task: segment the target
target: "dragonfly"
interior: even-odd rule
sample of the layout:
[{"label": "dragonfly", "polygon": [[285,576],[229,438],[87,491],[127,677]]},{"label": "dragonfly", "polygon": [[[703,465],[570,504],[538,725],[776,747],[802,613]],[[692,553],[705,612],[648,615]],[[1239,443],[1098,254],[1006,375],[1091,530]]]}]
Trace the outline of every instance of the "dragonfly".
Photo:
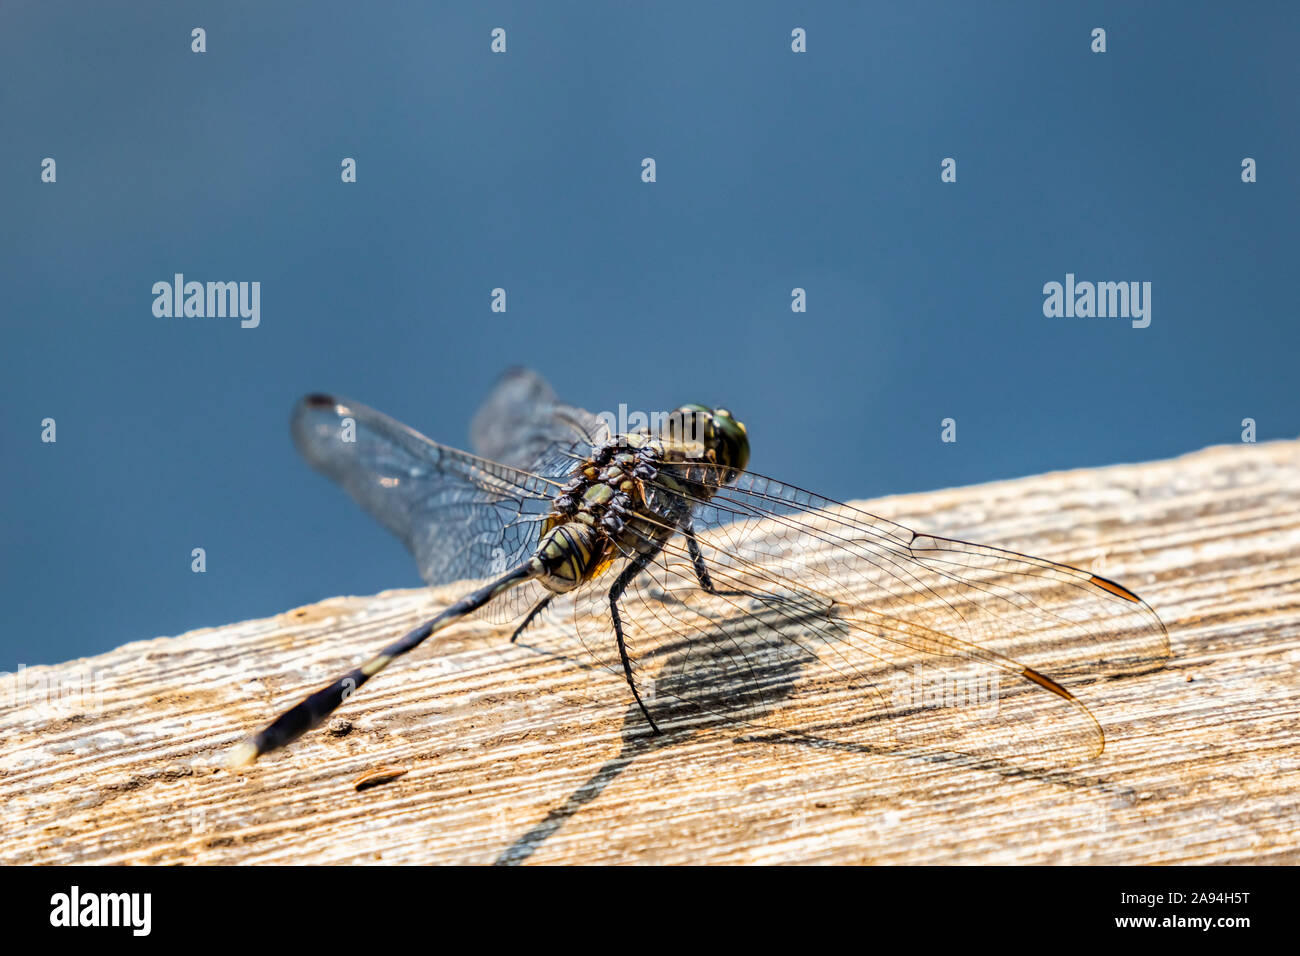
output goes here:
[{"label": "dragonfly", "polygon": [[429,586],[471,581],[461,599],[289,709],[229,753],[226,765],[243,768],[319,726],[360,687],[437,632],[472,615],[516,623],[512,643],[541,615],[562,608],[587,659],[619,678],[651,734],[704,721],[851,747],[965,754],[1044,766],[1066,765],[1098,756],[1106,744],[1102,727],[1078,688],[1156,669],[1171,656],[1166,629],[1150,606],[1125,586],[1089,571],[1015,552],[928,534],[749,470],[750,444],[746,427],[728,409],[689,403],[617,435],[617,423],[563,402],[540,374],[516,367],[502,376],[470,424],[474,454],[443,445],[360,403],[316,393],[300,400],[292,413],[291,435],[308,464],[340,485],[409,549]]}]

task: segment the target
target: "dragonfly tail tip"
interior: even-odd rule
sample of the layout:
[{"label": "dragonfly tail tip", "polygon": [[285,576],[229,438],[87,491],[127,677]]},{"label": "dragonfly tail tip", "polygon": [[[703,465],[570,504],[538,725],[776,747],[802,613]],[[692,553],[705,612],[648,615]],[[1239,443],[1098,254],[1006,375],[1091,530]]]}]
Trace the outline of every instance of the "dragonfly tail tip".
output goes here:
[{"label": "dragonfly tail tip", "polygon": [[256,760],[259,755],[258,747],[251,741],[246,740],[231,749],[226,756],[224,761],[225,767],[229,770],[238,770],[251,766]]}]

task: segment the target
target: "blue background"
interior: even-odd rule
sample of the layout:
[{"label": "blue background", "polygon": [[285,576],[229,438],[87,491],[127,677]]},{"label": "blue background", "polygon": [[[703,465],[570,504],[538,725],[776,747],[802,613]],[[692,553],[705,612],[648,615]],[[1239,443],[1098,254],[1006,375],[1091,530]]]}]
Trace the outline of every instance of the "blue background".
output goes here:
[{"label": "blue background", "polygon": [[[1243,416],[1257,419],[1260,439],[1296,436],[1297,108],[1300,5],[1155,3],[655,4],[55,3],[7,0],[0,14],[0,289],[3,293],[3,620],[0,671],[102,651],[125,641],[270,614],[331,595],[419,584],[406,551],[296,455],[285,427],[293,400],[314,389],[354,396],[447,443],[464,445],[471,413],[503,367],[524,362],[542,370],[566,399],[594,410],[666,409],[688,400],[728,405],[750,426],[754,469],[841,498],[860,498],[1182,453],[1239,438]],[[1120,319],[1045,319],[1041,287],[1069,271],[1082,279],[1152,281],[1152,325],[1139,331]],[[192,279],[261,281],[261,328],[245,331],[232,319],[154,318],[151,285],[180,271]],[[507,28],[508,53],[489,53],[490,29]],[[1108,29],[1108,53],[1089,52],[1092,27]],[[1258,159],[1259,183],[1240,182],[1242,157]],[[957,158],[958,183],[940,183],[940,159]],[[958,420],[958,443],[940,443],[940,419]],[[508,313],[489,311],[491,288],[507,288]],[[807,29],[809,53],[790,52],[792,27]],[[190,52],[191,27],[207,28],[207,53]],[[358,183],[340,182],[342,157],[357,158]],[[58,444],[40,443],[40,421],[57,419]],[[657,159],[658,183],[640,182],[642,157]],[[39,182],[44,156],[57,159],[57,184]],[[793,287],[808,290],[808,313],[791,314]],[[207,574],[191,573],[191,548],[207,549]]]}]

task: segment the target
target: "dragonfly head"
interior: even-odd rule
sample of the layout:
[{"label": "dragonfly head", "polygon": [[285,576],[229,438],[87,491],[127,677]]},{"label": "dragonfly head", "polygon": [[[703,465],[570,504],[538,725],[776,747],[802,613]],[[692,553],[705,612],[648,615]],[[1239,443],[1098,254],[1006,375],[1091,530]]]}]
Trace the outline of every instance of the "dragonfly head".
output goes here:
[{"label": "dragonfly head", "polygon": [[[679,407],[669,419],[669,426],[673,436],[702,443],[705,454],[712,453],[712,459],[729,470],[723,479],[725,483],[735,479],[736,472],[745,468],[749,458],[749,442],[744,424],[735,419],[729,411],[721,408],[715,409],[695,403]],[[683,435],[675,434],[679,422]]]}]

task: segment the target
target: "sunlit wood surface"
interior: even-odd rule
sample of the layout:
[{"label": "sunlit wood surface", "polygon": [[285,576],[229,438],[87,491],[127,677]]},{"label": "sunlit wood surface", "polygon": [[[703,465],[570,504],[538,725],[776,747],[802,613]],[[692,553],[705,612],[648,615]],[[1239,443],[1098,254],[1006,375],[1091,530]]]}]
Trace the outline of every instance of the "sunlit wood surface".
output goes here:
[{"label": "sunlit wood surface", "polygon": [[1108,736],[1099,759],[1060,771],[1027,773],[976,762],[830,750],[709,727],[651,737],[618,678],[581,666],[560,617],[529,630],[523,647],[506,644],[509,629],[472,621],[454,628],[369,684],[338,712],[347,723],[313,733],[239,774],[219,768],[225,750],[285,707],[451,601],[460,589],[394,591],[370,597],[339,597],[271,617],[128,644],[102,656],[26,671],[0,685],[0,863],[777,863],[1300,863],[1300,441],[1212,448],[1171,461],[1063,473],[863,503],[865,508],[923,531],[993,544],[1091,569],[1138,591],[1167,625],[1174,656],[1164,670],[1098,686],[1088,697]]}]

